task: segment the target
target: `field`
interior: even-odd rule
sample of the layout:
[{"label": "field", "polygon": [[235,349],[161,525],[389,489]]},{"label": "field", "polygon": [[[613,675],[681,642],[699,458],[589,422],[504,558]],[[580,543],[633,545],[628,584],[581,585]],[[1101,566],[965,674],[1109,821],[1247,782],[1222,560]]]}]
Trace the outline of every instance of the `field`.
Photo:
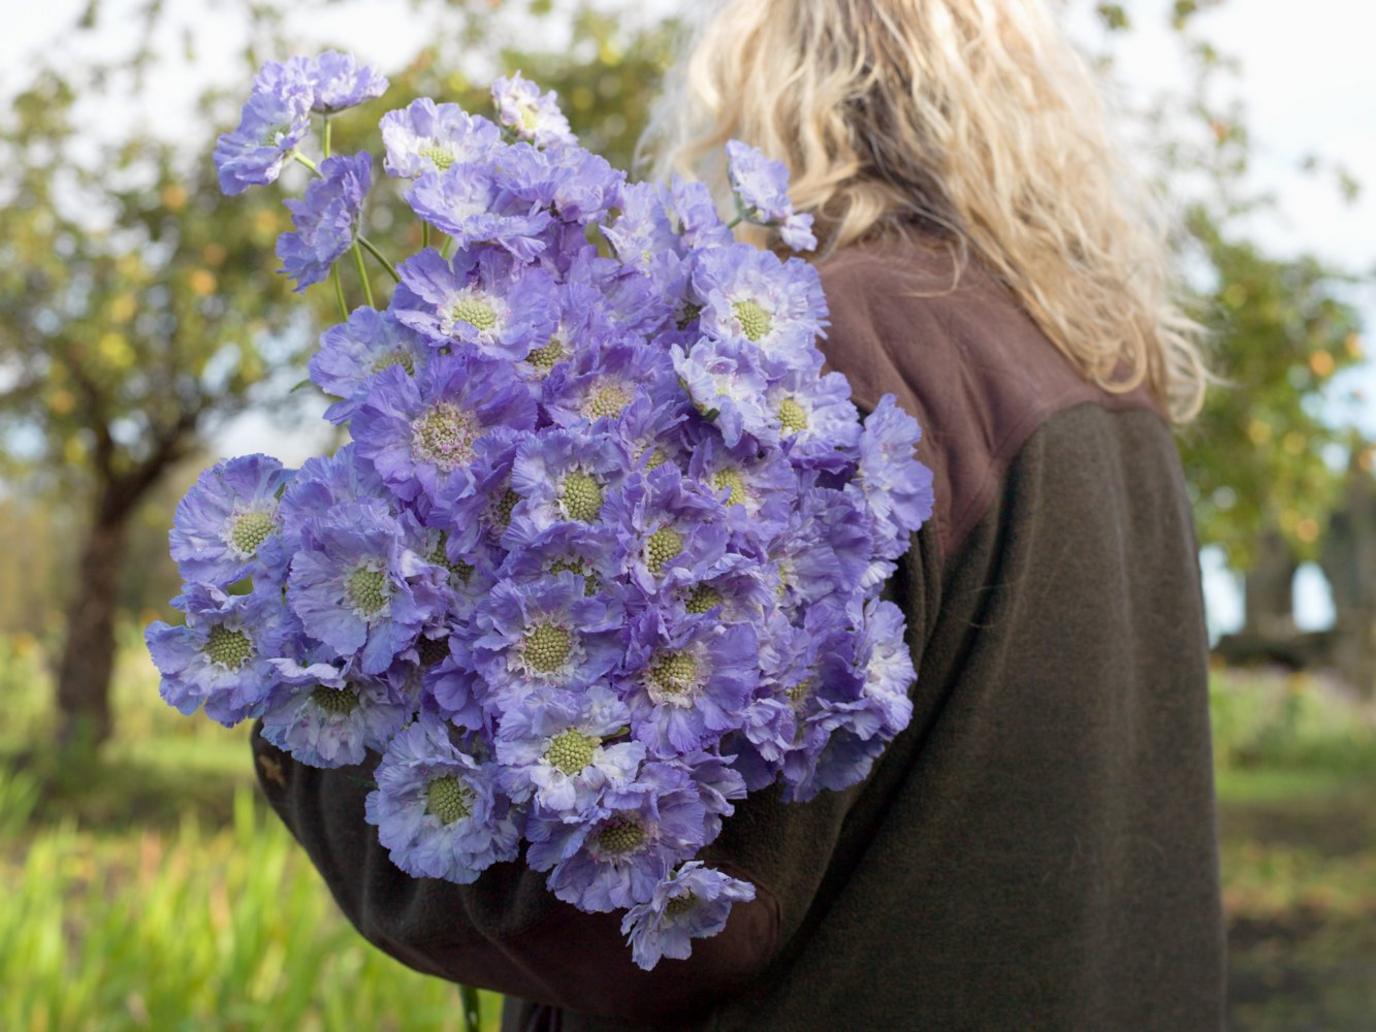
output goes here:
[{"label": "field", "polygon": [[[135,639],[125,648],[117,688],[117,737],[98,759],[78,769],[58,769],[40,750],[50,728],[46,674],[36,645],[0,640],[0,693],[7,713],[0,730],[0,1025],[3,1029],[459,1029],[462,1025],[454,987],[413,974],[364,943],[343,920],[302,854],[255,794],[244,733],[181,717],[157,702],[156,681]],[[1376,1009],[1376,768],[1376,718],[1320,679],[1219,673],[1213,687],[1226,891],[1231,943],[1231,1025],[1234,1029],[1367,1028]],[[498,1000],[484,997],[484,1027],[496,1029]]]}]

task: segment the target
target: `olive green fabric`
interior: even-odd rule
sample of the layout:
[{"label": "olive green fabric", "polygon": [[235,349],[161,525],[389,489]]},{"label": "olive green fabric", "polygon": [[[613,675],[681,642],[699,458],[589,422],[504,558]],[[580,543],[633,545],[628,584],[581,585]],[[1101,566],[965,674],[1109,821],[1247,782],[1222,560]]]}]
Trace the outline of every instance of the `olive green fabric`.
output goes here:
[{"label": "olive green fabric", "polygon": [[834,323],[827,357],[851,377],[864,404],[891,388],[929,431],[922,452],[938,473],[939,515],[919,535],[887,589],[907,613],[909,641],[919,671],[913,720],[862,786],[801,805],[781,805],[771,791],[744,800],[709,851],[708,859],[757,884],[757,901],[736,907],[723,934],[697,943],[690,961],[666,961],[648,975],[632,966],[612,915],[584,915],[549,897],[538,874],[502,864],[468,887],[407,877],[392,866],[362,816],[369,767],[329,773],[302,767],[253,736],[267,797],[313,859],[345,913],[371,941],[416,969],[509,993],[506,1030],[719,1029],[1209,1029],[1222,1022],[1222,942],[1206,689],[1206,641],[1191,517],[1171,434],[1147,398],[1112,396],[1085,386],[1015,307],[975,270],[959,290],[934,300],[891,277],[941,269],[939,256],[880,251],[850,255],[826,273]]}]

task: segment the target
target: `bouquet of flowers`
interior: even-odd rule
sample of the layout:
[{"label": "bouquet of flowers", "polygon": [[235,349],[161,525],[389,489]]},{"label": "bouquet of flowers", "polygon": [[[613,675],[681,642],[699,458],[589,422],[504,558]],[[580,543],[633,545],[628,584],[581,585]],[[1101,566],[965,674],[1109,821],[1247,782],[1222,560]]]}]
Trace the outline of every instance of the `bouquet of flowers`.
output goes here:
[{"label": "bouquet of flowers", "polygon": [[[168,704],[230,724],[260,717],[263,736],[304,764],[336,768],[381,753],[365,814],[396,865],[413,875],[470,883],[492,864],[523,859],[558,898],[586,911],[620,910],[635,961],[647,969],[723,928],[732,903],[753,898],[754,888],[699,859],[741,797],[776,783],[790,802],[857,783],[910,716],[913,670],[900,611],[878,593],[931,509],[931,474],[913,456],[920,428],[886,396],[862,423],[843,375],[825,371],[816,343],[827,322],[819,277],[807,262],[735,241],[731,227],[743,221],[773,228],[781,250],[815,248],[810,217],[792,211],[784,166],[737,142],[727,145],[735,221],[724,222],[704,185],[637,183],[577,143],[554,98],[518,75],[494,83],[495,121],[425,98],[381,117],[382,166],[421,221],[422,249],[395,267],[363,230],[373,156],[329,153],[329,116],[383,94],[387,80],[339,52],[264,66],[236,130],[221,137],[214,155],[225,194],[273,182],[292,160],[313,173],[276,252],[298,288],[332,279],[343,321],[323,333],[309,376],[333,400],[324,417],[349,430],[350,443],[293,471],[263,454],[230,459],[205,472],[179,505],[169,543],[186,585],[174,603],[185,622],[152,624],[146,634]],[[367,304],[347,311],[339,265],[352,253]],[[384,308],[374,307],[364,253],[397,281]],[[315,115],[323,119],[322,157],[303,152]]]}]

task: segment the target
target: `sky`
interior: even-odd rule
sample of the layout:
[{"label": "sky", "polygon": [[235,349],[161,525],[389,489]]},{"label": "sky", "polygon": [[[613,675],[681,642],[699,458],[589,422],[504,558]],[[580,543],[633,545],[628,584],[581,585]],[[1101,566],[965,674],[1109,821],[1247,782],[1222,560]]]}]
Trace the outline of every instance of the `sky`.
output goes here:
[{"label": "sky", "polygon": [[[1279,254],[1307,251],[1359,272],[1376,269],[1376,64],[1369,52],[1376,35],[1376,5],[1349,0],[1308,0],[1300,6],[1273,0],[1229,0],[1198,17],[1202,34],[1241,62],[1240,88],[1255,141],[1254,186],[1276,193],[1280,208],[1254,225],[1255,236]],[[205,84],[236,86],[245,76],[237,56],[245,38],[240,4],[199,0],[168,0],[173,13],[193,13],[192,53],[184,53],[181,38],[165,38],[165,57],[153,79],[155,103],[145,110],[92,108],[92,131],[121,132],[141,123],[174,133],[193,118],[192,99]],[[72,35],[63,31],[86,6],[86,0],[50,0],[42,4],[3,0],[5,32],[0,35],[0,99],[24,85],[28,56],[58,45],[76,61],[84,54],[109,54],[129,47],[136,37],[133,19],[104,16],[95,32]],[[324,8],[303,4],[288,23],[304,41],[347,47],[384,71],[401,66],[424,41],[419,21],[397,16],[404,6],[392,0],[356,0]],[[1162,91],[1184,91],[1189,84],[1177,46],[1165,24],[1170,0],[1126,0],[1135,28],[1128,45],[1116,49],[1123,101],[1131,107]],[[286,432],[259,415],[244,416],[215,442],[224,455],[264,450],[294,465],[321,448],[323,437],[303,430]],[[1358,422],[1376,434],[1376,362],[1370,362],[1335,382],[1326,411],[1335,422]],[[1241,621],[1241,595],[1217,554],[1203,558],[1212,632],[1230,629]],[[1347,167],[1369,186],[1356,205],[1344,205],[1329,180],[1303,175],[1297,167],[1311,153]],[[1303,626],[1323,626],[1332,616],[1321,574],[1307,568],[1297,581],[1297,616]],[[1101,36],[1086,1],[1077,0],[1068,23],[1073,35],[1092,46]],[[1369,285],[1352,296],[1365,314],[1370,352],[1376,349],[1376,293]],[[664,0],[635,4],[639,18],[696,6]],[[104,0],[111,12],[135,7],[133,0]],[[480,78],[485,69],[467,68],[468,74]]]}]

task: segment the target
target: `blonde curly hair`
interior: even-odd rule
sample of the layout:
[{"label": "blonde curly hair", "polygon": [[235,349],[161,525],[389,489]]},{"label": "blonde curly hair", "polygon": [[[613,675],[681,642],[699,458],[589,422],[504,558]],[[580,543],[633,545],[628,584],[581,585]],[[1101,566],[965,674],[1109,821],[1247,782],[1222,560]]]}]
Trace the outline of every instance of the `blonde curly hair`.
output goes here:
[{"label": "blonde curly hair", "polygon": [[964,259],[971,255],[1008,287],[1039,326],[1086,378],[1115,393],[1146,383],[1175,421],[1186,422],[1199,412],[1208,378],[1199,325],[1186,313],[1159,206],[1110,139],[1097,80],[1042,0],[714,0],[708,7],[684,58],[670,74],[641,148],[661,176],[680,171],[722,186],[721,146],[731,137],[745,140],[788,165],[795,207],[814,215],[823,254],[862,240],[925,228],[945,236]]}]

